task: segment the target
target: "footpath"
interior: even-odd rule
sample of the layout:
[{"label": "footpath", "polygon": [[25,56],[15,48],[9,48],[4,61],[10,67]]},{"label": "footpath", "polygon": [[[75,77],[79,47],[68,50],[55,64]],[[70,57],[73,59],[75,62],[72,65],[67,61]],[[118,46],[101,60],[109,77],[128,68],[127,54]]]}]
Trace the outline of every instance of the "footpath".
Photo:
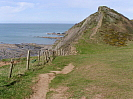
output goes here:
[{"label": "footpath", "polygon": [[[70,63],[69,65],[65,67],[62,71],[51,71],[51,73],[41,74],[38,76],[38,80],[36,84],[32,87],[33,93],[30,97],[30,99],[46,99],[46,95],[48,91],[49,92],[50,91],[49,86],[49,82],[50,84],[52,79],[53,80],[56,76],[58,74],[67,74],[73,70],[74,68],[74,66]],[[63,91],[58,94],[54,95],[53,94],[53,99],[68,99],[65,97],[63,97]],[[67,88],[62,88],[65,89],[67,90]]]}]

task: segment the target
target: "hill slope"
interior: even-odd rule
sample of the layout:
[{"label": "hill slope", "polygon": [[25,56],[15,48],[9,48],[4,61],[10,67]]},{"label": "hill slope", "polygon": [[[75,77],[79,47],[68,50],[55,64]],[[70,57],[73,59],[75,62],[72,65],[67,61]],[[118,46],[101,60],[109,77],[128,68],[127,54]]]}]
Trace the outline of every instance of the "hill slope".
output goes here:
[{"label": "hill slope", "polygon": [[109,8],[105,6],[101,6],[98,8],[98,12],[95,13],[91,15],[85,19],[81,22],[77,24],[76,24],[71,28],[67,31],[65,37],[61,39],[55,43],[55,49],[59,48],[63,47],[62,48],[67,50],[70,49],[71,51],[71,47],[75,42],[77,43],[79,39],[84,39],[89,43],[93,42],[97,43],[102,42],[112,45],[117,46],[122,46],[126,45],[126,42],[132,39],[133,31],[133,22],[121,14],[112,9]]},{"label": "hill slope", "polygon": [[[47,94],[47,99],[54,99],[53,96],[59,95],[63,93],[63,96],[60,98],[65,99],[115,99],[132,99],[133,97],[132,93],[133,91],[133,80],[132,76],[133,76],[132,56],[133,52],[132,47],[133,49],[133,43],[128,44],[128,46],[120,47],[109,46],[104,44],[102,45],[96,44],[94,44],[83,47],[86,49],[81,49],[81,52],[91,52],[87,54],[74,55],[62,57],[57,57],[53,62],[53,64],[59,65],[59,63],[61,64],[68,63],[66,62],[71,63],[75,66],[74,70],[70,73],[66,75],[57,75],[50,85],[50,87],[51,91]],[[61,98],[65,96],[67,98]]]},{"label": "hill slope", "polygon": [[[51,71],[61,71],[67,64],[71,63],[75,66],[74,70],[70,73],[64,75],[62,74],[57,74],[54,80],[51,81],[49,94],[47,92],[47,99],[54,99],[51,97],[58,95],[63,94],[65,98],[59,97],[65,99],[70,99],[68,98],[75,99],[133,99],[133,63],[132,59],[133,53],[133,42],[128,42],[128,46],[121,47],[117,47],[106,45],[111,43],[109,43],[104,40],[104,36],[109,35],[110,38],[106,40],[111,41],[113,36],[113,40],[118,34],[120,40],[123,40],[123,37],[126,37],[126,42],[130,39],[130,35],[132,35],[132,22],[130,21],[122,15],[106,7],[99,7],[99,11],[90,16],[81,22],[77,24],[67,31],[67,35],[61,40],[57,44],[55,48],[60,47],[65,49],[70,48],[73,44],[77,43],[77,50],[79,51],[80,55],[59,56],[55,58],[52,62],[43,66],[35,66],[24,74],[15,76],[11,79],[7,78],[6,72],[8,73],[9,66],[1,67],[0,70],[1,75],[0,84],[0,99],[27,99],[33,93],[31,89],[32,85],[38,81],[37,76],[40,74],[48,73]],[[115,14],[120,17],[121,17],[123,21],[119,20],[115,17],[110,16]],[[116,46],[119,46],[117,40]],[[114,14],[106,14],[110,12]],[[25,69],[25,63],[23,67]],[[107,43],[108,44],[104,44],[104,42]],[[62,91],[62,93],[59,92]]]}]

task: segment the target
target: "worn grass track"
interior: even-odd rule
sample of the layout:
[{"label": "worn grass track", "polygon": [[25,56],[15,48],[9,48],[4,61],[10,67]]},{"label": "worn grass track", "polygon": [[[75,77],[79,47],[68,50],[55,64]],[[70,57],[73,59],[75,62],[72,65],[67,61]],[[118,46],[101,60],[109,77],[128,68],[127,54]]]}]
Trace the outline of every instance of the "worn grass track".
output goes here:
[{"label": "worn grass track", "polygon": [[[71,56],[71,58],[67,58],[69,62],[71,60],[76,67],[74,71],[71,73],[64,76],[65,75],[59,75],[53,80],[51,84],[51,88],[59,89],[61,86],[68,87],[68,91],[64,92],[64,96],[67,96],[67,98],[79,99],[83,98],[90,99],[132,99],[133,97],[133,48],[132,44],[129,44],[129,46],[121,47],[120,48],[116,47],[112,47],[105,45],[91,45],[90,44],[91,48],[86,48],[89,50],[84,50],[84,53],[88,53],[89,54],[84,54],[79,55],[75,56]],[[52,91],[47,94],[48,99],[51,99],[52,94],[57,93]],[[80,46],[80,48],[83,48],[85,46]],[[90,49],[92,52],[91,54],[89,51]],[[98,50],[96,50],[96,46]],[[81,51],[81,53],[83,53],[82,50]]]},{"label": "worn grass track", "polygon": [[[63,92],[64,96],[68,98],[79,99],[83,98],[84,99],[116,99],[132,99],[133,97],[133,43],[131,42],[127,45],[129,46],[121,47],[114,47],[102,44],[96,44],[80,43],[77,47],[78,50],[80,54],[78,55],[67,56],[63,57],[64,56],[56,57],[56,58],[51,64],[47,64],[44,68],[44,66],[37,67],[37,68],[33,70],[32,68],[29,72],[26,72],[23,76],[19,77],[15,77],[12,79],[1,78],[0,89],[0,99],[23,99],[26,97],[28,98],[32,92],[31,88],[36,82],[36,78],[39,74],[51,72],[49,71],[58,71],[62,70],[65,66],[71,63],[75,66],[74,70],[70,73],[66,74],[65,75],[61,74],[56,75],[55,79],[51,81],[50,88],[51,89],[59,90],[61,88],[65,88],[67,89]],[[47,99],[51,99],[51,98],[54,93],[58,93],[58,92],[51,90],[47,95]],[[5,66],[5,67],[6,68],[2,67],[0,69],[6,69],[9,67]],[[15,82],[13,83],[10,82]],[[10,85],[8,86],[5,85]]]}]

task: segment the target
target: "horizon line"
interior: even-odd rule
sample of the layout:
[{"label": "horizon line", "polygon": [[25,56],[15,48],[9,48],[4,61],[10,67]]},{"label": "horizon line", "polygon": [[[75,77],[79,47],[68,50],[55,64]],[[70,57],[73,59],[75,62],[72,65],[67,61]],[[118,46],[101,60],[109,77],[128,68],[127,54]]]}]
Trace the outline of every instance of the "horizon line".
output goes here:
[{"label": "horizon line", "polygon": [[28,22],[30,23],[24,22],[19,23],[21,22],[4,22],[0,23],[1,24],[77,24],[75,23],[64,23],[66,22],[62,23],[56,22],[58,23],[54,22],[56,23],[53,22],[49,23],[50,22],[43,23],[39,22],[41,23],[37,22]]}]

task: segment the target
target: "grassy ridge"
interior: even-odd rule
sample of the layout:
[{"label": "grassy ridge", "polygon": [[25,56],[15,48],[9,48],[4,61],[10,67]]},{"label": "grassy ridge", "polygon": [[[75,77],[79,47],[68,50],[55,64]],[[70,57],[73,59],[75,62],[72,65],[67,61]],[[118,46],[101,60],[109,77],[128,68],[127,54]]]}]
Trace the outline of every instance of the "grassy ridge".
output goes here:
[{"label": "grassy ridge", "polygon": [[[80,55],[64,57],[68,60],[65,61],[71,61],[76,66],[74,71],[66,75],[59,75],[53,80],[51,84],[50,83],[51,88],[57,88],[60,86],[66,86],[70,88],[67,92],[67,96],[70,98],[79,99],[84,96],[88,99],[99,97],[107,99],[132,99],[133,87],[133,61],[132,56],[133,58],[133,48],[132,44],[127,45],[129,46],[121,47],[113,47],[105,45],[94,45],[88,44],[88,49],[85,45],[79,44],[78,49],[82,54]],[[50,99],[51,95],[55,92],[49,92],[48,97],[48,99]]]},{"label": "grassy ridge", "polygon": [[[49,67],[44,70],[43,71],[44,65],[39,66],[38,64],[38,60],[37,60],[33,63],[32,61],[38,58],[36,57],[31,57],[30,60],[31,60],[30,63],[30,69],[28,72],[26,69],[26,58],[16,59],[13,60],[17,61],[18,61],[18,62],[14,64],[12,76],[12,78],[8,78],[10,66],[9,65],[1,67],[0,68],[0,99],[24,99],[24,97],[28,96],[32,93],[31,86],[31,85],[35,83],[36,82],[32,82],[32,78],[36,76],[38,74],[42,72],[40,71],[47,72],[48,72],[50,68],[51,71],[51,67]],[[10,59],[4,59],[1,61],[10,62]],[[41,59],[40,64],[42,64],[42,60]],[[47,65],[46,66],[47,68]]]},{"label": "grassy ridge", "polygon": [[[28,98],[32,93],[32,88],[31,90],[32,85],[34,85],[37,81],[37,76],[40,74],[47,73],[52,70],[60,70],[69,63],[67,62],[65,62],[65,59],[63,63],[57,59],[58,60],[54,63],[56,64],[50,64],[52,63],[48,64],[39,66],[37,66],[38,62],[37,61],[33,64],[29,63],[31,64],[30,66],[30,70],[28,71],[25,70],[26,64],[23,64],[26,63],[26,61],[23,61],[25,62],[23,63],[18,63],[18,64],[14,66],[12,78],[8,78],[9,68],[10,66],[9,65],[1,67],[0,68],[0,75],[1,73],[0,78],[0,99],[24,99],[26,97]],[[37,59],[37,57],[32,57],[31,60]],[[4,61],[8,61],[11,59],[6,59],[8,60],[4,60]],[[24,60],[25,60],[25,58],[23,59]]]},{"label": "grassy ridge", "polygon": [[[65,75],[61,74],[57,75],[50,85],[50,88],[57,88],[61,86],[65,86],[69,87],[69,90],[65,93],[67,93],[68,98],[80,99],[83,95],[84,96],[88,99],[99,97],[107,99],[132,99],[133,97],[132,95],[133,91],[133,43],[131,42],[127,45],[129,46],[119,47],[113,47],[108,45],[100,44],[91,44],[87,43],[82,40],[82,41],[79,42],[78,46],[76,46],[78,51],[81,55],[62,56],[56,57],[56,59],[50,64],[48,64],[44,66],[39,66],[25,73],[24,75],[20,76],[15,76],[11,79],[9,79],[5,77],[1,77],[0,82],[0,99],[24,99],[25,97],[29,97],[29,96],[32,92],[31,88],[33,84],[35,84],[37,80],[37,78],[36,78],[38,74],[47,73],[50,71],[55,70],[61,70],[65,66],[70,63],[72,63],[75,67],[74,71],[70,73]],[[47,94],[47,98],[50,99],[53,93],[56,93],[52,91]],[[3,69],[7,69],[8,66],[4,66],[6,67],[1,67],[0,70]]]}]

